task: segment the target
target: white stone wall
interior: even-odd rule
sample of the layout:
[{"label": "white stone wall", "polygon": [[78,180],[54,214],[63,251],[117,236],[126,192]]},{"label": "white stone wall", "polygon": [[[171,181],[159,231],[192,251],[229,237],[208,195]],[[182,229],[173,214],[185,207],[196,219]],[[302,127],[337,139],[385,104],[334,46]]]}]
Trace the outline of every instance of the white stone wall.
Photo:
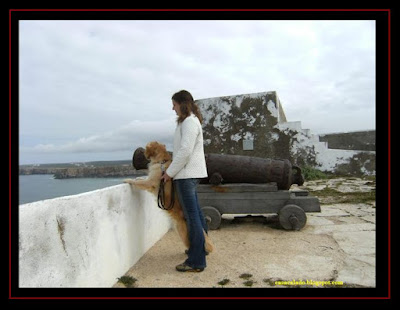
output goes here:
[{"label": "white stone wall", "polygon": [[[364,153],[367,154],[375,154],[375,151],[361,151],[337,149],[329,149],[327,143],[319,141],[319,136],[311,134],[310,129],[301,129],[301,122],[287,122],[283,123],[279,123],[274,127],[285,133],[291,130],[297,133],[292,138],[293,141],[290,146],[290,152],[294,158],[301,151],[313,150],[315,156],[316,168],[322,171],[334,172],[338,165],[346,164],[358,154]],[[361,166],[362,173],[368,175],[375,174],[375,171],[369,171]]]},{"label": "white stone wall", "polygon": [[157,207],[156,198],[147,192],[133,189],[126,183],[103,189],[81,194],[19,205],[19,287],[110,287],[156,242],[172,227],[171,222],[166,213]]},{"label": "white stone wall", "polygon": [[205,149],[206,153],[215,153],[244,155],[260,157],[289,159],[293,164],[301,166],[311,166],[320,170],[335,173],[350,173],[371,175],[375,174],[375,151],[330,149],[326,142],[320,142],[318,135],[312,133],[310,129],[303,129],[300,121],[287,121],[284,111],[276,92],[261,92],[259,93],[201,99],[196,101],[203,115],[203,128]]}]

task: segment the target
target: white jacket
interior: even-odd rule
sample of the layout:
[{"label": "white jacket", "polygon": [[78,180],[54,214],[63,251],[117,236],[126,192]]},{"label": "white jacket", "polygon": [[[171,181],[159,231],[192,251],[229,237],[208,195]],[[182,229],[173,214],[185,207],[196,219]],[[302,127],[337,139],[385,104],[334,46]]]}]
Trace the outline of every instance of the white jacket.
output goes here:
[{"label": "white jacket", "polygon": [[203,178],[207,177],[207,173],[203,143],[203,135],[201,123],[195,115],[191,113],[183,122],[178,124],[175,131],[174,137],[173,160],[166,172],[171,178],[178,179],[199,178]]}]

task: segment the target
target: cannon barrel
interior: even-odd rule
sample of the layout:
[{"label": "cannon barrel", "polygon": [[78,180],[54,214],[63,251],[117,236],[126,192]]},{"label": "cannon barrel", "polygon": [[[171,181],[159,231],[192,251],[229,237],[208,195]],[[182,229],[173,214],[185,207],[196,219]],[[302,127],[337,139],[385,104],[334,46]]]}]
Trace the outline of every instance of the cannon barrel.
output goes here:
[{"label": "cannon barrel", "polygon": [[135,150],[135,151],[132,158],[132,164],[133,166],[136,170],[147,169],[149,161],[146,158],[144,154],[145,150],[144,148],[140,147]]},{"label": "cannon barrel", "polygon": [[[301,170],[298,166],[293,166],[288,159],[272,159],[238,155],[205,154],[205,157],[208,175],[208,178],[202,179],[201,183],[210,183],[214,185],[233,183],[265,183],[276,182],[278,189],[285,190],[289,189],[292,184],[302,185],[304,181]],[[145,157],[143,148],[137,148],[133,154],[132,163],[136,170],[146,169],[149,162]]]},{"label": "cannon barrel", "polygon": [[254,157],[248,156],[234,155],[206,154],[206,161],[208,178],[201,182],[217,185],[223,183],[265,183],[276,182],[279,189],[286,190],[293,184],[303,185],[304,181],[300,168],[296,166],[292,166],[289,160],[285,159],[271,159]]}]

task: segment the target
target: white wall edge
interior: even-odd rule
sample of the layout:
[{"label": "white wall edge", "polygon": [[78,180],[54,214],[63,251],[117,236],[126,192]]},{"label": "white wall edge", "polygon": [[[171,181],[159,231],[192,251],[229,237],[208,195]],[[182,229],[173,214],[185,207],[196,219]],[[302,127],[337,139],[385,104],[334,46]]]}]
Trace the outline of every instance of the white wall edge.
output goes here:
[{"label": "white wall edge", "polygon": [[144,191],[133,189],[126,183],[77,195],[68,196],[25,204],[19,206],[19,287],[110,287],[136,263],[172,226],[170,219],[165,212],[157,207],[156,198],[151,194]]}]

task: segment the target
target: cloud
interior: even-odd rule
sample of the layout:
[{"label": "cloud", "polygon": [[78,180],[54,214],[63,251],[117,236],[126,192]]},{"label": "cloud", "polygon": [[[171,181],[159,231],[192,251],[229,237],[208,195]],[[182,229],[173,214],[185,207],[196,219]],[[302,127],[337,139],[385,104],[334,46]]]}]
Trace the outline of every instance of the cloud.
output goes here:
[{"label": "cloud", "polygon": [[158,141],[166,144],[167,148],[172,149],[171,141],[173,138],[173,134],[175,126],[175,119],[168,119],[161,121],[134,121],[124,126],[119,127],[115,130],[101,134],[87,137],[82,137],[75,141],[59,145],[49,144],[39,144],[32,147],[21,147],[20,150],[27,153],[95,153],[99,152],[103,153],[110,152],[131,151],[139,147],[144,147],[149,141]]},{"label": "cloud", "polygon": [[59,154],[103,156],[113,156],[119,152],[126,152],[134,145],[143,146],[148,140],[163,139],[171,145],[175,123],[171,103],[171,95],[181,89],[188,89],[196,99],[276,90],[289,121],[299,121],[314,133],[336,132],[342,130],[355,130],[374,129],[375,86],[375,21],[305,21],[253,20],[72,20],[26,20],[20,22],[20,40],[19,127],[21,155],[29,162],[29,154],[46,154],[56,159]]}]

